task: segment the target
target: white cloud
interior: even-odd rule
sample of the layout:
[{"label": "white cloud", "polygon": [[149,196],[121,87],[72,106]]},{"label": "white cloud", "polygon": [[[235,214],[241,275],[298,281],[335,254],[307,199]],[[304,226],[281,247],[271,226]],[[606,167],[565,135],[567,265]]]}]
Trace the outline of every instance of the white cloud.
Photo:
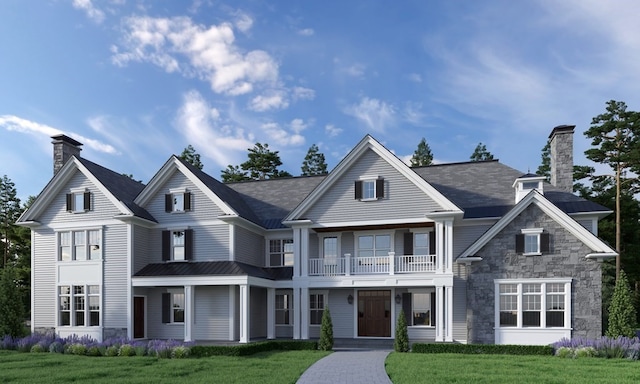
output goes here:
[{"label": "white cloud", "polygon": [[311,36],[315,33],[313,29],[309,28],[305,28],[305,29],[298,30],[298,34],[304,36]]},{"label": "white cloud", "polygon": [[340,128],[333,126],[335,125],[329,124],[325,126],[325,133],[330,137],[335,137],[341,133],[342,133],[343,130]]},{"label": "white cloud", "polygon": [[253,20],[250,16],[243,12],[239,11],[235,14],[236,20],[235,18],[234,23],[237,29],[244,33],[247,33],[251,28],[253,24]]},{"label": "white cloud", "polygon": [[91,0],[73,0],[72,6],[77,9],[83,10],[90,19],[99,24],[103,22],[105,18],[105,13],[101,10],[97,8],[93,5]]},{"label": "white cloud", "polygon": [[111,154],[117,154],[118,152],[114,147],[98,140],[93,139],[71,132],[65,132],[59,129],[25,119],[12,115],[2,115],[0,118],[0,126],[4,126],[7,130],[30,134],[41,135],[45,135],[49,137],[60,134],[65,134],[73,138],[96,151]]},{"label": "white cloud", "polygon": [[292,89],[292,94],[293,100],[297,101],[298,100],[313,100],[315,97],[315,91],[312,89],[301,87],[297,87],[297,86]]},{"label": "white cloud", "polygon": [[302,119],[296,118],[298,119],[293,119],[290,124],[291,130],[297,134],[298,134],[307,128],[309,126]]},{"label": "white cloud", "polygon": [[411,81],[417,83],[422,83],[423,80],[421,75],[416,73],[412,73],[407,76],[407,78]]},{"label": "white cloud", "polygon": [[347,115],[351,115],[364,123],[368,130],[378,133],[383,133],[387,127],[394,124],[396,119],[396,108],[391,104],[373,98],[363,97],[358,104],[348,106],[344,111]]},{"label": "white cloud", "polygon": [[353,77],[363,77],[365,73],[365,69],[366,67],[362,64],[357,63],[345,68],[345,72],[349,75]]},{"label": "white cloud", "polygon": [[177,114],[176,123],[177,129],[184,135],[187,142],[191,144],[203,155],[214,160],[217,165],[223,168],[230,164],[236,164],[247,149],[253,146],[254,135],[246,134],[244,130],[225,125],[220,118],[220,112],[208,104],[201,94],[193,90],[183,95],[183,103]]},{"label": "white cloud", "polygon": [[271,90],[262,95],[259,95],[253,98],[250,103],[249,109],[256,111],[261,112],[273,109],[282,109],[287,108],[289,104],[286,93],[283,91]]},{"label": "white cloud", "polygon": [[[120,67],[132,62],[149,62],[162,68],[169,73],[178,72],[186,76],[196,76],[209,82],[212,90],[217,93],[232,95],[246,94],[253,91],[255,85],[274,86],[278,80],[278,64],[267,52],[256,50],[244,53],[234,42],[235,38],[232,26],[229,22],[207,27],[194,23],[189,17],[159,18],[143,17],[130,17],[124,20],[124,33],[122,47],[112,46],[112,62]],[[245,20],[244,27],[249,20]]]},{"label": "white cloud", "polygon": [[301,145],[305,143],[305,138],[293,129],[293,133],[286,130],[282,128],[279,124],[273,122],[262,124],[262,130],[266,133],[269,138],[269,142],[274,142],[279,145],[284,146],[297,146]]}]

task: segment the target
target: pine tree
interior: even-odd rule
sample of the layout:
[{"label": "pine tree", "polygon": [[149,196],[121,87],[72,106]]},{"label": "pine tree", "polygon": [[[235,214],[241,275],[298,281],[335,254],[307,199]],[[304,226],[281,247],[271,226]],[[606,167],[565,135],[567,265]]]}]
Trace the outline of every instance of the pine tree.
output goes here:
[{"label": "pine tree", "polygon": [[550,141],[548,140],[542,150],[541,155],[541,165],[537,168],[536,174],[540,176],[545,176],[549,181],[550,179],[551,166],[550,159]]},{"label": "pine tree", "polygon": [[236,166],[228,165],[226,169],[221,171],[221,175],[222,181],[226,183],[229,182],[238,182],[243,181],[250,180],[246,172],[241,169],[240,166]]},{"label": "pine tree", "polygon": [[270,178],[276,178],[280,176],[278,168],[282,163],[279,156],[278,151],[271,151],[268,144],[256,143],[253,148],[249,148],[248,160],[240,165],[243,170],[249,172],[249,177],[254,180],[264,180]]},{"label": "pine tree", "polygon": [[425,139],[423,137],[419,144],[410,161],[410,165],[413,167],[422,166],[427,166],[432,164],[433,160],[433,156],[430,148]]},{"label": "pine tree", "polygon": [[618,278],[616,282],[612,300],[609,309],[609,318],[606,336],[616,338],[620,336],[631,337],[635,337],[636,315],[632,299],[631,293],[624,270],[620,270]]},{"label": "pine tree", "polygon": [[301,168],[303,176],[307,176],[320,175],[327,174],[327,166],[324,154],[320,152],[318,146],[314,143],[309,149],[305,157]]},{"label": "pine tree", "polygon": [[396,332],[394,344],[394,350],[397,352],[409,352],[409,340],[408,335],[407,324],[405,316],[404,311],[401,309],[398,315],[396,323]]},{"label": "pine tree", "polygon": [[191,164],[197,168],[201,170],[202,170],[203,166],[200,159],[200,154],[197,153],[194,147],[190,144],[183,150],[183,151],[179,157],[180,158],[185,161]]},{"label": "pine tree", "polygon": [[494,158],[492,154],[486,149],[486,145],[482,144],[482,142],[480,142],[476,147],[470,158],[471,161],[482,161],[493,160]]},{"label": "pine tree", "polygon": [[14,224],[20,216],[22,212],[20,205],[20,200],[17,196],[17,192],[14,183],[5,174],[0,181],[0,248],[2,252],[0,268],[10,263],[14,262],[18,255],[18,248],[20,244],[19,227]]},{"label": "pine tree", "polygon": [[24,319],[23,304],[21,299],[19,290],[16,283],[16,278],[13,266],[6,265],[4,269],[0,271],[0,335],[10,335],[14,337],[20,337],[24,335]]},{"label": "pine tree", "polygon": [[333,337],[333,330],[332,321],[328,305],[324,307],[323,314],[321,324],[321,331],[320,338],[318,346],[319,349],[325,351],[329,351],[333,349],[334,340]]}]

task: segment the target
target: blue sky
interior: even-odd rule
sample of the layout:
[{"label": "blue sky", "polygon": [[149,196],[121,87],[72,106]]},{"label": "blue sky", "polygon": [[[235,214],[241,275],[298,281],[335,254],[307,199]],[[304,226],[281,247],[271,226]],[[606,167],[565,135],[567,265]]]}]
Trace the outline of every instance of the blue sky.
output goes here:
[{"label": "blue sky", "polygon": [[407,160],[425,136],[437,162],[466,161],[480,141],[504,163],[522,171],[537,169],[541,151],[553,126],[575,123],[575,163],[587,164],[582,152],[591,144],[582,134],[610,99],[625,101],[631,110],[640,110],[640,22],[640,2],[618,0],[508,1],[371,1],[264,1],[56,0],[5,0],[0,3],[0,153],[0,171],[15,182],[20,198],[38,194],[52,176],[51,134],[64,133],[84,143],[82,157],[147,182],[172,154],[178,154],[191,143],[202,156],[205,171],[217,178],[228,164],[240,164],[255,142],[267,143],[281,154],[284,169],[297,176],[308,147],[317,143],[331,168],[368,132],[400,157]]}]

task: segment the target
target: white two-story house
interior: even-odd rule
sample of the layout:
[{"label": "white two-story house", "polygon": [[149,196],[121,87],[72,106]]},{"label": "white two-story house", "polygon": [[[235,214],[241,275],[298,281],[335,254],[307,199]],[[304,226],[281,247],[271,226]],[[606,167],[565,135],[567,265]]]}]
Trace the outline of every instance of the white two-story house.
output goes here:
[{"label": "white two-story house", "polygon": [[271,338],[318,339],[323,308],[330,307],[336,339],[393,339],[397,315],[405,313],[411,341],[479,343],[547,344],[564,337],[601,335],[601,260],[617,254],[597,237],[597,221],[611,212],[606,208],[572,195],[572,126],[559,126],[551,134],[552,183],[537,175],[523,174],[496,161],[458,163],[410,168],[371,136],[365,136],[327,176],[299,177],[225,184],[172,155],[146,186],[80,157],[80,143],[62,134],[53,138],[55,175],[18,223],[32,229],[32,331],[88,335],[100,340],[119,335],[136,339],[169,339],[246,342]]}]

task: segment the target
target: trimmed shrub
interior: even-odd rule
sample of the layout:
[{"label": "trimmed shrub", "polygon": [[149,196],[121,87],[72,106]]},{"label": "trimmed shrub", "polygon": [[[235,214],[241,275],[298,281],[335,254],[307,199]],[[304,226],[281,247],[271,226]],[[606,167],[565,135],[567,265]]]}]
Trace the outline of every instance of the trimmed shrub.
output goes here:
[{"label": "trimmed shrub", "polygon": [[189,347],[183,346],[178,346],[174,348],[173,348],[171,356],[173,358],[179,359],[183,358],[187,358],[189,355]]},{"label": "trimmed shrub", "polygon": [[553,355],[554,350],[552,346],[511,345],[476,344],[464,344],[442,343],[430,344],[418,343],[414,343],[412,347],[412,352],[419,353],[447,353],[470,354],[498,354],[521,355]]},{"label": "trimmed shrub", "polygon": [[40,344],[36,344],[32,346],[30,350],[31,353],[41,353],[46,351],[44,347]]},{"label": "trimmed shrub", "polygon": [[87,353],[87,346],[83,344],[77,343],[73,344],[72,344],[70,349],[70,353],[74,355],[86,355]]},{"label": "trimmed shrub", "polygon": [[408,336],[407,325],[405,315],[403,310],[401,309],[397,319],[396,326],[396,332],[394,344],[394,350],[397,352],[409,352],[409,340]]},{"label": "trimmed shrub", "polygon": [[120,356],[135,356],[136,353],[134,348],[132,345],[128,344],[124,344],[120,346],[118,354]]},{"label": "trimmed shrub", "polygon": [[636,314],[633,302],[631,291],[629,287],[626,275],[622,269],[615,285],[613,296],[609,308],[608,327],[605,335],[612,338],[622,336],[631,338],[636,336],[635,330],[636,322]]},{"label": "trimmed shrub", "polygon": [[64,345],[59,341],[53,341],[49,346],[49,352],[52,353],[64,353]]},{"label": "trimmed shrub", "polygon": [[112,346],[108,346],[103,354],[103,356],[113,357],[118,356],[119,351],[119,347],[116,345],[110,345]]},{"label": "trimmed shrub", "polygon": [[102,352],[100,348],[99,347],[94,345],[95,346],[92,346],[88,347],[86,354],[89,356],[98,357],[102,356]]},{"label": "trimmed shrub", "polygon": [[330,313],[328,306],[325,306],[323,312],[321,324],[321,328],[320,339],[318,344],[318,348],[324,351],[328,351],[332,350],[334,342],[333,337],[333,330],[332,321]]},{"label": "trimmed shrub", "polygon": [[318,343],[314,341],[290,340],[280,340],[278,341],[267,341],[240,345],[224,346],[208,346],[196,345],[190,347],[190,356],[195,357],[226,356],[246,356],[261,352],[277,350],[318,350]]}]

